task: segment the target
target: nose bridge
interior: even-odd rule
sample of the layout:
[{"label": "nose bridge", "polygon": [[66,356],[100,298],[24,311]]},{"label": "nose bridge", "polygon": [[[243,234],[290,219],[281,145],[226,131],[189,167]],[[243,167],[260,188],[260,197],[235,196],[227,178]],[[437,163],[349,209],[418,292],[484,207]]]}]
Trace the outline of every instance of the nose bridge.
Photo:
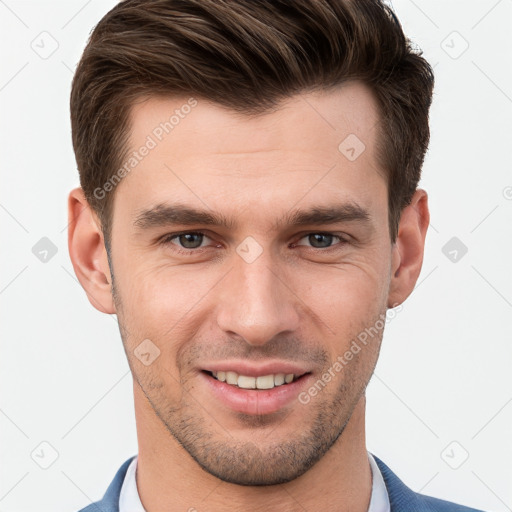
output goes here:
[{"label": "nose bridge", "polygon": [[243,242],[237,249],[237,254],[234,258],[234,267],[228,275],[218,304],[217,323],[222,330],[239,335],[248,343],[252,345],[263,345],[281,332],[296,330],[299,317],[294,304],[293,295],[278,274],[278,267],[269,250],[258,249],[259,254],[255,255],[256,247],[249,240],[249,245],[244,247]]}]

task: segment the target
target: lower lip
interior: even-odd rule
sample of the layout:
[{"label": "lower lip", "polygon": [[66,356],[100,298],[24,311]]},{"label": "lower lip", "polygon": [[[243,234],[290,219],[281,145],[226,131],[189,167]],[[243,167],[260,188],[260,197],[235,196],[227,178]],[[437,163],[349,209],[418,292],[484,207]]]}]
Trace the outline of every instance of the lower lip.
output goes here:
[{"label": "lower lip", "polygon": [[311,374],[305,374],[298,379],[291,383],[275,387],[267,390],[245,389],[222,382],[205,372],[200,372],[200,377],[204,379],[209,388],[220,402],[227,406],[234,411],[252,415],[270,414],[278,411],[293,402],[298,400],[298,396],[302,388],[306,386],[311,377]]}]

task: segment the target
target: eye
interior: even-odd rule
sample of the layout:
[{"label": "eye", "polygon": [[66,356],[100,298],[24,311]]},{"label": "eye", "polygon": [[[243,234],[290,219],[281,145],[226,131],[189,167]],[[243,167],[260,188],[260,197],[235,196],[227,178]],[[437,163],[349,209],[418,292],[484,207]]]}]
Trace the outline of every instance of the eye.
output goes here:
[{"label": "eye", "polygon": [[[211,247],[208,243],[214,241],[203,232],[182,232],[167,234],[161,239],[159,243],[165,246],[172,246],[172,250],[179,254],[188,255],[198,254]],[[340,235],[329,233],[316,232],[318,233],[309,233],[304,236],[291,246],[309,246],[310,248],[323,250],[336,249],[350,242]],[[304,239],[308,243],[301,243]]]},{"label": "eye", "polygon": [[[333,245],[333,241],[338,240],[338,246],[349,242],[340,236],[329,233],[310,233],[299,240],[307,240],[311,245],[311,247],[318,249],[328,249],[335,246],[336,244]],[[305,245],[307,244],[297,243],[293,245]]]},{"label": "eye", "polygon": [[184,232],[182,233],[168,234],[159,242],[164,245],[171,245],[176,246],[176,250],[181,253],[199,252],[196,249],[202,249],[207,246],[202,245],[205,239],[211,239],[201,232]]}]

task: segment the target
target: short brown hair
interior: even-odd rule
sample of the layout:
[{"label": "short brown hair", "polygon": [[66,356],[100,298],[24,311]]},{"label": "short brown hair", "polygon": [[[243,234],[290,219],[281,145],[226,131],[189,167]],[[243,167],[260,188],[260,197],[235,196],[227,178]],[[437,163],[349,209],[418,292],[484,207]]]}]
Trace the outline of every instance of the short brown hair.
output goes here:
[{"label": "short brown hair", "polygon": [[87,200],[100,219],[107,249],[110,245],[113,192],[101,197],[94,193],[119,169],[127,153],[130,130],[130,108],[139,97],[190,95],[212,101],[243,114],[262,114],[275,108],[281,100],[301,92],[329,89],[350,80],[360,80],[371,88],[379,104],[380,116],[379,162],[388,178],[389,225],[392,242],[396,239],[402,209],[409,203],[418,183],[429,138],[428,114],[431,103],[434,79],[431,67],[404,35],[400,23],[390,8],[378,0],[123,0],[102,18],[92,33],[74,76],[70,101],[73,144],[82,186]]}]

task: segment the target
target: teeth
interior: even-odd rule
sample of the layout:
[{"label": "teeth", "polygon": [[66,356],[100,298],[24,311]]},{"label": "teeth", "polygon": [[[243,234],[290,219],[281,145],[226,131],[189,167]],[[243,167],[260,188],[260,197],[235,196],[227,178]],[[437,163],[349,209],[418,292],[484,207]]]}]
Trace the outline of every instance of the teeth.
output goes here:
[{"label": "teeth", "polygon": [[238,387],[246,389],[255,389],[256,387],[256,378],[247,376],[239,375],[238,378]]},{"label": "teeth", "polygon": [[274,376],[272,375],[268,375],[264,376],[261,376],[257,377],[256,382],[256,388],[259,389],[270,389],[274,387]]},{"label": "teeth", "polygon": [[232,371],[218,371],[216,372],[212,372],[213,376],[222,382],[226,382],[227,384],[236,385],[241,388],[246,389],[271,389],[275,387],[290,383],[294,380],[295,376],[294,374],[285,374],[281,373],[277,374],[271,374],[263,376],[255,377],[240,375]]},{"label": "teeth", "polygon": [[276,374],[274,377],[274,383],[276,387],[285,383],[285,374]]},{"label": "teeth", "polygon": [[230,371],[227,371],[226,374],[226,381],[228,384],[237,385],[238,381],[238,375],[234,372]]}]

